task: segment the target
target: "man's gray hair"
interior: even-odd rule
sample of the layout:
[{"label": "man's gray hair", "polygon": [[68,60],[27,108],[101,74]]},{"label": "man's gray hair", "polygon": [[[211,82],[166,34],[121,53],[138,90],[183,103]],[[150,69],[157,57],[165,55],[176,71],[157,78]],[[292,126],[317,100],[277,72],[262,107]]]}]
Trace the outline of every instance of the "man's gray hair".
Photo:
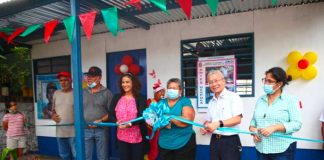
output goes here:
[{"label": "man's gray hair", "polygon": [[217,75],[221,77],[221,78],[225,78],[223,74],[220,70],[210,70],[207,75],[207,79],[212,75],[216,74]]}]

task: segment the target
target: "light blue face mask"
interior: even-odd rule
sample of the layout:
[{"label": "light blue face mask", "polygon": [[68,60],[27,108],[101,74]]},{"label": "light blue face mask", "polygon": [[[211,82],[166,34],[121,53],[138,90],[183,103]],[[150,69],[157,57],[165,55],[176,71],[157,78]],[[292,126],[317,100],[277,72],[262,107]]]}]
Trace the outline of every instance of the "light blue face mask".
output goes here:
[{"label": "light blue face mask", "polygon": [[179,90],[173,89],[167,89],[166,96],[169,98],[173,100],[173,99],[177,99],[179,96]]},{"label": "light blue face mask", "polygon": [[92,82],[94,83],[88,84],[89,89],[90,88],[93,88],[97,85],[96,82]]},{"label": "light blue face mask", "polygon": [[263,88],[265,93],[267,94],[271,94],[275,93],[276,90],[280,88],[280,86],[275,90],[273,90],[273,86],[275,85],[264,84]]}]

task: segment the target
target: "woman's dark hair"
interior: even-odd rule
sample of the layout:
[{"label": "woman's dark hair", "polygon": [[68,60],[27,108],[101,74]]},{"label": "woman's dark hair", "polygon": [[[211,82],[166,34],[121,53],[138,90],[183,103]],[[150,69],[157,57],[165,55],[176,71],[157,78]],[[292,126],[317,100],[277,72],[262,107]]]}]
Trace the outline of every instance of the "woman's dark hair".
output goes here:
[{"label": "woman's dark hair", "polygon": [[12,105],[9,103],[16,103],[17,105],[17,101],[15,99],[11,98],[12,99],[8,99],[5,103],[6,113],[9,113],[9,110]]},{"label": "woman's dark hair", "polygon": [[182,90],[181,80],[178,78],[172,78],[168,80],[167,84],[167,88],[168,88],[170,83],[177,83],[179,87],[180,90]]},{"label": "woman's dark hair", "polygon": [[292,78],[289,74],[288,77],[286,73],[281,67],[274,67],[270,69],[265,72],[265,74],[271,74],[274,79],[278,82],[283,82],[283,85],[280,87],[282,88],[286,85],[288,85],[288,82],[292,80]]},{"label": "woman's dark hair", "polygon": [[131,79],[132,83],[132,93],[134,97],[138,96],[140,93],[141,88],[142,86],[140,82],[137,77],[133,75],[130,73],[126,73],[124,74],[120,77],[119,82],[120,91],[122,95],[125,95],[125,92],[122,87],[122,79],[125,77],[127,77]]}]

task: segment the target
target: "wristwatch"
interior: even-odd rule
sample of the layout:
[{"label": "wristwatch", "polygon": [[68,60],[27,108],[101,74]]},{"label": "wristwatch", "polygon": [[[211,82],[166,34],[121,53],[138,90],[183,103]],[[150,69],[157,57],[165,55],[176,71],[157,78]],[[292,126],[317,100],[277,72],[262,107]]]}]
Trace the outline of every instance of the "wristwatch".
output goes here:
[{"label": "wristwatch", "polygon": [[220,120],[219,119],[220,127],[224,127],[224,124],[222,120]]}]

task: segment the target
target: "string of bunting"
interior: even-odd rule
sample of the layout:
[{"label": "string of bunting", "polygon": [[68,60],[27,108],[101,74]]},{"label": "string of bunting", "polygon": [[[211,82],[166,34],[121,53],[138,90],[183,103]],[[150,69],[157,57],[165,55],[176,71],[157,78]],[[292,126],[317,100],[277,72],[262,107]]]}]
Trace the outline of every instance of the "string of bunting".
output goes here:
[{"label": "string of bunting", "polygon": [[[0,38],[5,39],[9,45],[15,38],[19,36],[21,37],[25,37],[31,34],[40,28],[44,27],[44,40],[47,45],[56,27],[60,22],[59,20],[52,20],[42,24],[37,24],[26,27],[21,27],[16,29],[8,28],[0,28]],[[118,8],[114,6],[109,8],[100,10],[103,17],[104,22],[106,26],[113,36],[117,36],[118,32],[122,31],[118,23],[119,19],[118,18]],[[90,40],[92,33],[97,12],[95,11],[91,11],[86,13],[78,15],[78,17],[88,40]],[[64,23],[69,41],[72,42],[72,35],[75,28],[75,25],[77,18],[76,16],[72,16],[65,18],[62,22]],[[178,0],[177,2],[189,20],[190,18],[191,20],[192,0]],[[149,0],[150,4],[151,3],[168,15],[170,15],[167,9],[167,0]],[[219,0],[205,0],[207,4],[211,10],[213,16],[217,15],[217,11]],[[123,5],[131,5],[136,7],[140,12],[142,8],[141,4],[141,0],[130,0]]]}]

